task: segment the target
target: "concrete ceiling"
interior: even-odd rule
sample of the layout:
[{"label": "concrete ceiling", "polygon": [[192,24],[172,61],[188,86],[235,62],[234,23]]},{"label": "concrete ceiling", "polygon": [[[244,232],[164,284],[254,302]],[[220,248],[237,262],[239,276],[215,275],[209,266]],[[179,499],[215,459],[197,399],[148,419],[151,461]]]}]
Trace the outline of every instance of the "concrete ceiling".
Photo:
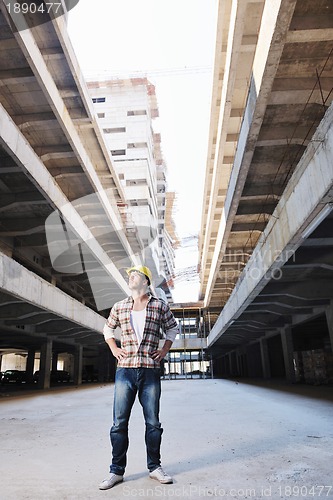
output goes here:
[{"label": "concrete ceiling", "polygon": [[[263,4],[259,2],[245,2],[248,10],[256,8],[257,22],[253,24],[252,19],[236,18],[233,38],[226,43],[225,37],[217,38],[215,75],[224,76],[225,80],[216,79],[214,84],[211,127],[205,199],[201,235],[201,297],[210,308],[221,307],[225,304],[256,245],[310,140],[333,99],[333,3],[329,0],[312,1],[301,0],[289,2],[282,2],[273,28],[270,46],[267,23],[262,21]],[[233,68],[233,58],[244,54],[253,61],[248,71],[248,80],[242,82],[242,88],[253,101],[254,110],[248,134],[245,139],[241,136],[240,120],[247,120],[245,101],[242,108],[236,107],[242,114],[235,130],[231,133],[236,113],[233,101],[238,94],[238,87],[234,82],[242,63],[238,60]],[[223,221],[224,215],[223,210],[231,172],[224,162],[226,156],[234,163],[236,152],[242,140],[246,140],[239,177],[227,219]],[[222,1],[219,19],[218,32],[230,33],[232,26],[229,18],[222,17],[229,2]],[[265,66],[261,84],[256,89],[255,58],[259,54]],[[222,116],[218,96],[223,97],[223,90],[230,92],[231,109]],[[250,53],[247,49],[246,40],[248,24],[256,31],[256,45]],[[221,225],[226,225],[222,245],[218,238]],[[232,156],[228,150],[230,139],[237,141]],[[230,67],[224,62],[230,50]],[[268,46],[266,56],[261,52],[266,42]],[[222,53],[227,54],[223,60],[217,56]]]}]

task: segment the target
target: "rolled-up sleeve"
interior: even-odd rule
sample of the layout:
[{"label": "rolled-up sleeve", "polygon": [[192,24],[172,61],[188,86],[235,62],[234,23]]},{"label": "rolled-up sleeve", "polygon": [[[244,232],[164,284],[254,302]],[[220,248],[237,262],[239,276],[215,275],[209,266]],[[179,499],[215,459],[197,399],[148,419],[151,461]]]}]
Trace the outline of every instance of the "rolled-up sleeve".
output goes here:
[{"label": "rolled-up sleeve", "polygon": [[178,325],[168,305],[164,304],[162,319],[162,328],[165,333],[165,339],[167,340],[174,341],[179,331]]},{"label": "rolled-up sleeve", "polygon": [[165,336],[165,340],[170,340],[172,342],[174,341],[176,337],[179,332],[179,329],[177,324],[177,327],[167,330]]},{"label": "rolled-up sleeve", "polygon": [[117,310],[115,305],[111,310],[108,318],[103,329],[103,333],[105,340],[112,339],[110,338],[115,338],[115,329],[120,325]]}]

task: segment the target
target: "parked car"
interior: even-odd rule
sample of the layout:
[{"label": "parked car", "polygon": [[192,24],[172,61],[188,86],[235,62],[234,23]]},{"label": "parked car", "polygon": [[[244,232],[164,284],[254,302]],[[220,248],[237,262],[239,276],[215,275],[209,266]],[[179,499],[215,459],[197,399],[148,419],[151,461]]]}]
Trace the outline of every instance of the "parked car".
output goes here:
[{"label": "parked car", "polygon": [[94,382],[98,381],[98,371],[93,369],[88,368],[84,368],[82,372],[82,382]]},{"label": "parked car", "polygon": [[25,371],[15,370],[6,370],[6,371],[2,373],[1,380],[1,384],[14,383],[20,384],[23,383],[27,382],[27,375]]},{"label": "parked car", "polygon": [[194,370],[190,372],[188,372],[188,375],[199,375],[201,379],[203,375],[203,372],[200,370]]},{"label": "parked car", "polygon": [[68,371],[62,370],[52,370],[51,373],[51,382],[69,382],[70,380],[70,374]]},{"label": "parked car", "polygon": [[[50,382],[52,383],[65,382],[69,382],[70,380],[70,375],[68,371],[62,370],[52,370],[50,373]],[[33,382],[38,382],[39,376],[39,370],[38,370],[34,373],[33,378]]]}]

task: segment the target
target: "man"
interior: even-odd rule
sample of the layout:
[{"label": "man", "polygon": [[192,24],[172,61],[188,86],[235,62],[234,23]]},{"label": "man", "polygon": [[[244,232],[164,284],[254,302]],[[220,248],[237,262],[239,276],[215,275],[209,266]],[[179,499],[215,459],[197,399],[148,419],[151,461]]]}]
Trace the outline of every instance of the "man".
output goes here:
[{"label": "man", "polygon": [[[111,488],[116,484],[122,481],[126,465],[126,456],[129,443],[128,436],[128,425],[131,411],[137,393],[142,407],[146,426],[145,437],[147,456],[147,464],[150,478],[155,479],[164,484],[173,482],[172,478],[161,468],[160,453],[161,438],[163,430],[159,421],[159,406],[161,390],[160,373],[160,362],[167,354],[178,332],[178,326],[167,304],[150,294],[149,289],[152,279],[151,271],[145,266],[136,266],[127,270],[131,295],[113,306],[103,331],[105,339],[118,363],[116,372],[113,411],[113,424],[110,431],[110,436],[112,448],[112,462],[110,466],[110,477],[100,483],[99,488],[103,490]],[[117,327],[121,327],[121,347],[117,346],[114,332]],[[161,327],[166,335],[163,347],[159,350],[159,342]]]}]

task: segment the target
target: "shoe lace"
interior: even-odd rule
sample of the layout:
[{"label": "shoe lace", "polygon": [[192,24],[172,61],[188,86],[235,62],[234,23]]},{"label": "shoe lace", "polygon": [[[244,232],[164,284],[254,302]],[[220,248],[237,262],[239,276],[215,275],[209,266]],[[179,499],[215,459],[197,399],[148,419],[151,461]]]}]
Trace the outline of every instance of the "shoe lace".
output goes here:
[{"label": "shoe lace", "polygon": [[162,467],[160,467],[157,469],[163,476],[167,476],[168,474],[164,471]]}]

